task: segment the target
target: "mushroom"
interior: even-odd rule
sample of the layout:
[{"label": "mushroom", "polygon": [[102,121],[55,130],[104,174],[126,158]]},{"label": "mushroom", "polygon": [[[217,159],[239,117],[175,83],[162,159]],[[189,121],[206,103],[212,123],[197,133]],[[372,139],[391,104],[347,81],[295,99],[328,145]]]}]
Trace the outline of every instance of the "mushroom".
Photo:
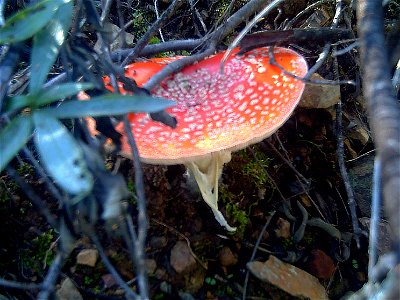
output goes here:
[{"label": "mushroom", "polygon": [[[176,101],[177,105],[166,110],[177,119],[177,127],[173,129],[161,123],[153,121],[147,114],[141,113],[130,114],[129,119],[142,161],[151,164],[184,164],[194,175],[204,200],[211,208],[217,221],[229,231],[236,230],[229,225],[218,208],[218,183],[224,164],[230,161],[232,151],[238,150],[267,138],[285,123],[300,100],[304,87],[304,83],[286,74],[279,68],[269,64],[269,48],[265,47],[252,50],[242,55],[235,55],[240,51],[236,48],[225,63],[224,74],[219,73],[219,66],[224,53],[219,53],[183,69],[179,72],[166,78],[151,94]],[[145,84],[151,76],[159,71],[176,58],[152,59],[148,61],[134,63],[126,67],[126,76],[135,80],[139,86]],[[287,71],[301,77],[307,73],[307,64],[302,56],[289,49],[274,47],[274,59]],[[126,136],[122,139],[122,155],[129,156],[131,152]],[[120,122],[115,128],[124,136],[123,126]]]}]

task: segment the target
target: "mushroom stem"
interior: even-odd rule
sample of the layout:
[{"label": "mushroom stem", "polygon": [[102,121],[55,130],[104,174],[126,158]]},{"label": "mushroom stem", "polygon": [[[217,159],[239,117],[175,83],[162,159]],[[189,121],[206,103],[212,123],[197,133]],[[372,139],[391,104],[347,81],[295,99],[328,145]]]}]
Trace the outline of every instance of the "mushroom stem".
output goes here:
[{"label": "mushroom stem", "polygon": [[185,165],[192,173],[198,185],[204,200],[212,210],[217,221],[229,231],[235,231],[236,228],[230,226],[218,208],[218,187],[219,179],[222,173],[223,165],[231,160],[231,151],[220,151],[213,153],[206,157],[192,162],[185,163]]}]

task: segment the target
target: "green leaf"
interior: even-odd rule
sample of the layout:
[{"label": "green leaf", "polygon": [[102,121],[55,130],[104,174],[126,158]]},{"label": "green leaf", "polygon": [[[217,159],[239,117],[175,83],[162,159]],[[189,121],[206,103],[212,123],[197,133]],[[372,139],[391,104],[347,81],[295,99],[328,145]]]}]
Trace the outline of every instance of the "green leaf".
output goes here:
[{"label": "green leaf", "polygon": [[18,116],[11,121],[7,126],[0,131],[0,173],[13,158],[27,142],[32,132],[32,122],[30,116]]},{"label": "green leaf", "polygon": [[96,117],[103,116],[122,115],[131,112],[146,112],[148,113],[157,112],[169,107],[175,105],[175,101],[168,100],[163,98],[148,96],[110,94],[102,96],[94,97],[87,101],[71,101],[65,102],[56,108],[46,108],[42,110],[56,118],[78,118],[88,116]]},{"label": "green leaf", "polygon": [[31,75],[29,85],[29,90],[31,94],[39,91],[46,80],[50,69],[54,63],[59,53],[59,51],[66,37],[72,20],[73,2],[69,1],[59,6],[53,17],[47,24],[47,25],[36,34],[33,39],[33,44],[31,56]]},{"label": "green leaf", "polygon": [[51,87],[51,88],[41,91],[37,97],[34,103],[36,107],[42,106],[53,102],[57,100],[76,95],[81,91],[88,90],[94,88],[94,85],[91,83],[77,83],[69,82],[71,83],[66,83]]},{"label": "green leaf", "polygon": [[9,112],[26,107],[35,108],[52,103],[53,102],[67,97],[74,96],[80,92],[86,90],[94,88],[94,85],[91,83],[75,83],[71,82],[57,85],[41,91],[35,95],[20,95],[10,98],[6,103],[5,111]]},{"label": "green leaf", "polygon": [[18,12],[11,17],[7,19],[5,25],[0,28],[0,44],[19,42],[31,37],[46,25],[52,18],[57,9],[62,3],[68,2],[71,0],[43,0],[36,4],[28,7]]},{"label": "green leaf", "polygon": [[34,141],[41,158],[42,163],[49,174],[53,177],[55,181],[62,189],[71,194],[78,195],[86,194],[91,191],[93,184],[93,178],[87,167],[86,163],[83,156],[83,152],[77,141],[62,123],[56,119],[46,114],[39,112],[33,112],[33,118],[35,129],[35,136]]}]

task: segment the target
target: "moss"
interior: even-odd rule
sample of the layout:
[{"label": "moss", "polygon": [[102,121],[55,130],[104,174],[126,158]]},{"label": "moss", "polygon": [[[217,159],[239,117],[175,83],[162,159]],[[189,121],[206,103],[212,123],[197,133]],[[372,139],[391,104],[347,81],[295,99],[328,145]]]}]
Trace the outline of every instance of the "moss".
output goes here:
[{"label": "moss", "polygon": [[30,249],[26,249],[21,252],[21,257],[23,264],[33,271],[40,274],[43,273],[43,265],[50,266],[54,258],[56,253],[56,249],[51,247],[51,245],[55,239],[55,233],[52,228],[36,237],[30,242],[31,246]]},{"label": "moss", "polygon": [[27,163],[23,163],[18,167],[17,171],[19,175],[24,176],[33,176],[34,172],[34,167],[31,165]]},{"label": "moss", "polygon": [[135,205],[137,204],[136,189],[134,181],[135,180],[129,179],[127,183],[127,187],[129,192],[130,192],[132,196],[128,199],[128,202],[133,205]]},{"label": "moss", "polygon": [[254,183],[258,189],[265,188],[265,185],[270,181],[265,171],[268,167],[270,162],[270,158],[256,146],[252,146],[251,148],[256,158],[251,155],[249,157],[248,151],[245,150],[239,151],[239,155],[243,157],[247,161],[242,167],[241,171],[243,175],[249,177]]},{"label": "moss", "polygon": [[237,229],[235,233],[236,234],[241,237],[243,237],[246,227],[249,221],[249,217],[245,210],[241,209],[239,205],[240,200],[243,196],[242,194],[236,195],[229,191],[226,185],[221,185],[219,189],[219,197],[225,208],[229,219],[232,220]]},{"label": "moss", "polygon": [[134,32],[135,34],[136,39],[139,39],[147,30],[151,23],[151,21],[154,17],[149,15],[146,11],[140,9],[136,9],[132,16],[133,21],[132,28],[131,32]]}]

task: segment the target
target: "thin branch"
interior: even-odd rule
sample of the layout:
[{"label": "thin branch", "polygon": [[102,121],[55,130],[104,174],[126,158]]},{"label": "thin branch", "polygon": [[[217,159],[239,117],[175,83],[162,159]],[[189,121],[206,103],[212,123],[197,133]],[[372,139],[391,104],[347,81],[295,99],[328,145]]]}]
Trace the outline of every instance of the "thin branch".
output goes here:
[{"label": "thin branch", "polygon": [[59,225],[55,218],[52,216],[48,208],[44,205],[44,201],[37,195],[30,185],[25,182],[14,169],[9,165],[6,169],[6,171],[20,187],[32,203],[38,210],[41,215],[45,217],[46,221],[55,229],[58,229]]},{"label": "thin branch", "polygon": [[44,180],[45,183],[47,187],[54,197],[58,200],[59,204],[63,204],[64,200],[59,190],[55,185],[49,178],[43,167],[40,164],[35,158],[32,153],[28,148],[29,147],[24,147],[22,150],[23,153],[28,159],[31,162],[35,169],[38,173],[40,177],[40,179]]},{"label": "thin branch", "polygon": [[[354,193],[352,188],[347,170],[345,163],[344,152],[344,139],[343,135],[342,114],[342,102],[340,97],[336,107],[336,126],[337,144],[337,148],[336,152],[338,160],[338,164],[347,195],[348,201],[348,205],[350,209],[353,231],[355,240],[359,249],[360,246],[360,239],[361,231],[359,227],[356,209],[357,204],[354,197]],[[338,68],[337,59],[338,58],[334,57],[334,69],[335,79],[338,79]],[[334,46],[334,50],[336,50],[336,46]]]},{"label": "thin branch", "polygon": [[45,300],[49,299],[52,295],[55,289],[55,286],[57,282],[57,280],[61,272],[62,267],[64,264],[66,259],[66,255],[62,252],[58,252],[57,256],[56,257],[52,263],[46,276],[44,280],[41,285],[41,291],[38,295],[36,299]]},{"label": "thin branch", "polygon": [[299,13],[293,18],[285,25],[284,30],[290,29],[296,21],[311,10],[327,2],[331,2],[333,0],[320,0],[310,5],[302,11]]},{"label": "thin branch", "polygon": [[215,52],[217,44],[236,28],[240,23],[244,21],[248,18],[255,12],[264,4],[265,4],[265,0],[252,0],[241,8],[224,23],[220,26],[214,31],[204,37],[204,41],[207,41],[208,45],[206,49],[199,53],[190,57],[187,57],[173,62],[169,64],[159,72],[152,77],[144,86],[145,89],[151,90],[163,80],[172,73],[180,71],[184,67],[195,62],[205,58],[206,57],[213,54]]},{"label": "thin branch", "polygon": [[208,268],[198,257],[193,251],[191,247],[191,243],[188,237],[185,236],[185,235],[174,228],[162,222],[155,219],[150,220],[154,222],[156,222],[155,223],[165,227],[169,230],[173,232],[178,235],[186,241],[189,251],[192,256],[200,265],[204,270],[207,270]]},{"label": "thin branch", "polygon": [[[274,210],[267,220],[262,229],[259,235],[256,243],[254,246],[254,248],[251,256],[249,262],[251,262],[254,260],[257,250],[258,249],[265,232],[270,222],[275,214],[275,212]],[[248,281],[249,279],[249,270],[247,270],[244,284],[243,289],[242,300],[245,300],[246,298]]]},{"label": "thin branch", "polygon": [[[139,55],[145,57],[164,52],[170,51],[189,50],[193,50],[199,47],[203,42],[204,44],[204,39],[190,39],[186,40],[176,40],[168,41],[164,43],[159,43],[155,44],[147,45],[142,49]],[[116,61],[120,59],[126,59],[133,49],[119,49],[112,52],[111,56],[113,61]]]},{"label": "thin branch", "polygon": [[124,66],[136,59],[137,57],[148,42],[155,34],[168,20],[175,12],[178,7],[182,4],[181,0],[174,0],[166,10],[162,14],[151,26],[147,31],[138,41],[136,45],[131,52],[124,60],[121,64],[121,66]]},{"label": "thin branch", "polygon": [[5,288],[15,289],[28,290],[38,290],[41,288],[41,284],[28,283],[22,282],[17,282],[13,280],[8,280],[1,278],[0,279],[0,286],[4,287]]},{"label": "thin branch", "polygon": [[374,164],[373,180],[372,197],[371,217],[370,221],[369,242],[369,250],[368,273],[368,278],[373,280],[373,271],[378,259],[378,254],[377,250],[378,242],[378,230],[380,219],[380,213],[382,201],[381,178],[381,162],[378,156],[377,158],[376,156]]},{"label": "thin branch", "polygon": [[[18,63],[20,55],[20,50],[21,44],[16,44],[11,46],[4,51],[7,51],[2,60],[0,64],[0,111],[2,110],[3,102],[8,90],[10,79],[13,73],[14,69]],[[3,48],[8,46],[2,46]]]},{"label": "thin branch", "polygon": [[[148,286],[146,269],[144,263],[144,249],[148,226],[147,212],[143,178],[143,172],[138,150],[127,116],[123,117],[124,128],[132,153],[135,175],[135,183],[137,199],[138,215],[138,229],[137,238],[135,242],[136,267],[137,267],[138,282],[141,294],[144,299],[148,299]],[[128,219],[128,225],[130,220]]]},{"label": "thin branch", "polygon": [[92,230],[89,234],[89,235],[96,247],[98,251],[102,261],[107,269],[121,288],[125,291],[127,299],[134,299],[138,300],[141,299],[138,294],[137,294],[133,291],[132,290],[122,278],[112,264],[106,255],[102,246],[96,235]]},{"label": "thin branch", "polygon": [[260,19],[273,10],[276,6],[280,4],[283,0],[275,0],[270,3],[251,20],[235,39],[229,46],[222,59],[220,63],[220,73],[223,73],[224,64],[225,62],[228,58],[233,50],[239,43],[242,39]]},{"label": "thin branch", "polygon": [[383,22],[384,18],[382,6],[379,1],[369,0],[358,0],[357,10],[358,30],[360,37],[360,55],[363,78],[364,95],[366,99],[368,112],[373,136],[377,151],[377,156],[380,157],[382,166],[382,190],[383,194],[385,211],[393,231],[392,239],[397,262],[400,263],[400,220],[399,216],[400,198],[400,110],[398,102],[394,96],[394,92],[390,77],[390,67],[388,61],[387,50],[385,47],[384,26]]}]

